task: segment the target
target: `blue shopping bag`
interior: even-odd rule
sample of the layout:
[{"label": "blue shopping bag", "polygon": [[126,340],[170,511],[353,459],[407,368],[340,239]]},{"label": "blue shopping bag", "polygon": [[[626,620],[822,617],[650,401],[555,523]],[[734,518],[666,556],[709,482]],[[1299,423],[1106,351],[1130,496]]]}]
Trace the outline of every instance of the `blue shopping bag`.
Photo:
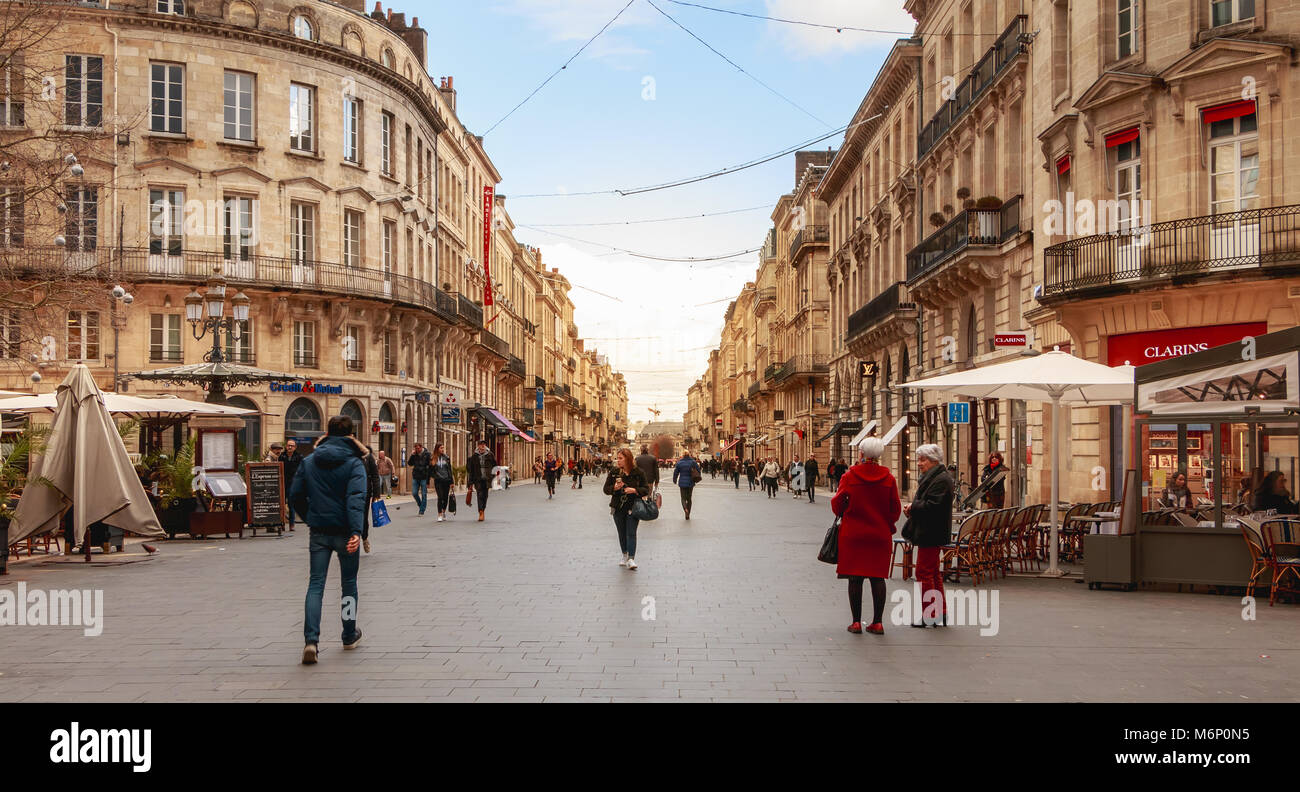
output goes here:
[{"label": "blue shopping bag", "polygon": [[372,516],[372,525],[375,527],[382,527],[390,523],[391,519],[388,513],[385,502],[381,500],[377,500],[371,504]]}]

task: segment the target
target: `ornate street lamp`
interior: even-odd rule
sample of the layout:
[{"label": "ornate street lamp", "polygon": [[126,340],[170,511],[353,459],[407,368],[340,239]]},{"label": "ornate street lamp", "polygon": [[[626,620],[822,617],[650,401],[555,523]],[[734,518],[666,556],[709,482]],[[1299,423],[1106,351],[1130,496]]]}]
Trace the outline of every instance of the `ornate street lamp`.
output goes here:
[{"label": "ornate street lamp", "polygon": [[[206,361],[216,364],[225,362],[220,345],[221,332],[231,332],[238,336],[240,325],[248,319],[251,300],[239,290],[230,300],[233,315],[225,318],[226,284],[224,278],[215,275],[208,283],[204,295],[193,289],[185,298],[186,317],[191,325],[193,337],[201,341],[210,331],[212,335],[212,349],[203,356]],[[214,403],[225,403],[224,383],[221,378],[212,378],[207,401]]]}]

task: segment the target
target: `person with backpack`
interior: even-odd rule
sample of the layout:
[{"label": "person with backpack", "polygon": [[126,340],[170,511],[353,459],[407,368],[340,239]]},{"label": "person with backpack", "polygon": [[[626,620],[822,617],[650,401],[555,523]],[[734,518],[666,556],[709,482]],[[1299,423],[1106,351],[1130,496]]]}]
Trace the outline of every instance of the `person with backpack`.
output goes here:
[{"label": "person with backpack", "polygon": [[443,443],[437,443],[433,449],[431,470],[436,496],[436,505],[438,513],[437,522],[445,521],[449,503],[454,497],[454,472],[451,458],[446,454]]},{"label": "person with backpack", "polygon": [[412,494],[419,510],[419,515],[424,515],[427,507],[427,497],[428,481],[431,474],[431,456],[421,443],[416,442],[413,446],[413,452],[408,456],[407,465],[411,468],[412,488]]},{"label": "person with backpack", "polygon": [[682,505],[684,511],[685,519],[689,521],[692,505],[693,488],[702,478],[702,472],[698,464],[691,456],[689,451],[684,451],[681,458],[674,467],[673,482],[679,486]]}]

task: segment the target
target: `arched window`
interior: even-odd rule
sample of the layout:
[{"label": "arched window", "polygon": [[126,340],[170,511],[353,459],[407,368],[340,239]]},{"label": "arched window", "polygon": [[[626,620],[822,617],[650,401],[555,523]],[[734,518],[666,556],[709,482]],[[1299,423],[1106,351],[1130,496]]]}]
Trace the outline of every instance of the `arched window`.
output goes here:
[{"label": "arched window", "polygon": [[[396,431],[385,431],[381,428],[379,436],[379,447],[390,457],[394,457]],[[395,424],[395,414],[392,405],[386,402],[381,405],[378,416],[380,424]]]},{"label": "arched window", "polygon": [[395,59],[392,51],[385,48],[381,54],[381,64],[386,68],[393,70],[395,67]]},{"label": "arched window", "polygon": [[313,41],[315,37],[312,22],[304,14],[299,14],[293,17],[292,26],[293,35],[299,38]]},{"label": "arched window", "polygon": [[314,401],[306,398],[300,398],[291,403],[285,414],[285,430],[287,435],[296,436],[319,436],[322,432],[322,423],[320,410]]},{"label": "arched window", "polygon": [[966,335],[965,342],[966,362],[973,363],[978,353],[978,346],[976,316],[973,303],[969,309],[965,331]]},{"label": "arched window", "polygon": [[248,461],[259,461],[262,456],[261,424],[262,420],[260,409],[253,401],[243,396],[232,396],[227,399],[227,405],[256,411],[254,414],[242,416],[244,427],[237,434],[237,442],[243,449]]},{"label": "arched window", "polygon": [[357,439],[365,439],[368,428],[364,423],[364,414],[360,405],[354,400],[349,400],[343,404],[340,414],[351,418],[355,429]]}]

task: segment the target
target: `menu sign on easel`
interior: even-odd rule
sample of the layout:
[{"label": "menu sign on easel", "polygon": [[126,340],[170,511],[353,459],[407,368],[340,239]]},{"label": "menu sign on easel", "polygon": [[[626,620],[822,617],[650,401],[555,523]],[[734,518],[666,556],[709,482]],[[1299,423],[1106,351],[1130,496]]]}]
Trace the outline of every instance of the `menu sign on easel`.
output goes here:
[{"label": "menu sign on easel", "polygon": [[277,462],[246,463],[246,479],[248,483],[247,512],[247,521],[249,526],[281,526],[284,522],[284,486],[283,465]]}]

